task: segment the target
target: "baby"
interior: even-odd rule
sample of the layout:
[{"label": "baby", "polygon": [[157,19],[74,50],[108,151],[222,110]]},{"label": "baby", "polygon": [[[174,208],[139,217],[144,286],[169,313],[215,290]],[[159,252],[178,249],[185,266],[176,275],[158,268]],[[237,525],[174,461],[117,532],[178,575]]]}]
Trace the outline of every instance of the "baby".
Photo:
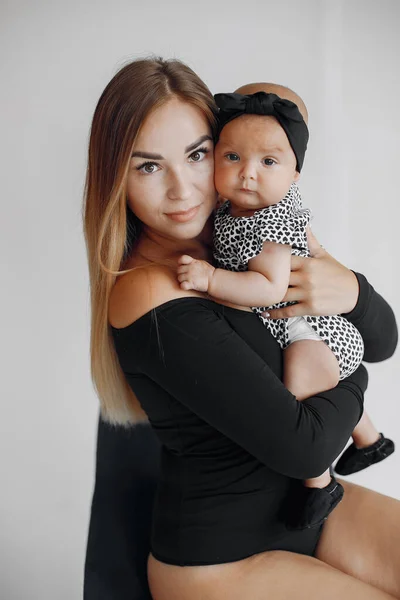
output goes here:
[{"label": "baby", "polygon": [[[274,84],[250,84],[239,89],[233,94],[216,94],[215,99],[219,108],[219,139],[215,149],[215,184],[223,203],[216,212],[214,227],[214,257],[218,268],[186,255],[179,260],[178,279],[182,289],[206,292],[213,298],[252,308],[275,337],[284,351],[284,384],[300,401],[332,387],[356,370],[362,360],[364,349],[362,338],[357,329],[342,316],[310,316],[273,320],[263,317],[269,307],[286,306],[283,301],[289,285],[291,254],[306,257],[310,256],[307,240],[307,233],[311,216],[310,210],[303,208],[298,183],[308,141],[307,110],[301,98],[287,88]],[[292,511],[288,527],[299,529],[320,525],[342,499],[343,488],[328,470],[320,476],[306,481],[303,496],[297,504],[298,510]],[[377,431],[365,413],[353,433],[353,443],[344,453],[336,466],[336,473],[347,474],[357,471],[383,459],[394,451],[394,444]]]}]

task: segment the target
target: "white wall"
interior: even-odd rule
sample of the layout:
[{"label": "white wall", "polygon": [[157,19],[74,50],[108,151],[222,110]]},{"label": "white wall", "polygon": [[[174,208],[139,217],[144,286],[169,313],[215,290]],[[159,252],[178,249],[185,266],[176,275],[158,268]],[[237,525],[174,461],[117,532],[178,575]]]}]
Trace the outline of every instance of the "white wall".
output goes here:
[{"label": "white wall", "polygon": [[[0,434],[1,485],[0,504],[0,595],[2,599],[70,600],[81,597],[84,556],[93,479],[97,403],[89,376],[88,278],[80,215],[89,123],[98,97],[113,74],[128,59],[153,53],[182,58],[202,76],[213,92],[230,91],[245,82],[267,80],[289,85],[303,97],[310,111],[311,138],[301,184],[305,201],[315,212],[314,229],[326,247],[340,260],[365,274],[400,316],[398,250],[399,196],[398,188],[400,80],[398,74],[400,4],[395,0],[357,0],[343,1],[301,0],[215,2],[104,0],[90,1],[4,0],[0,3],[1,93],[1,166],[2,230],[0,251],[3,276],[2,311],[3,356]],[[388,362],[370,366],[370,388],[365,403],[379,428],[400,443],[399,404],[395,375],[399,368],[399,353]],[[400,451],[389,460],[351,479],[400,499]]]}]

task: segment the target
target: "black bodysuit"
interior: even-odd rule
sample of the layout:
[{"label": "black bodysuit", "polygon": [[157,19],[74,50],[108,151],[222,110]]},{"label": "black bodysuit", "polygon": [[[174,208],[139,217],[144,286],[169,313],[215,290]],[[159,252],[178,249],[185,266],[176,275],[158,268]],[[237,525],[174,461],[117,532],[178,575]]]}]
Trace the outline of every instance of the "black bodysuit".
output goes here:
[{"label": "black bodysuit", "polygon": [[[223,306],[208,299],[190,297],[170,300],[122,329],[112,328],[115,345],[122,369],[148,416],[152,426],[162,443],[161,472],[154,506],[151,549],[154,556],[163,562],[181,565],[211,564],[234,561],[265,550],[280,549],[313,555],[321,530],[287,531],[284,524],[284,503],[294,494],[302,479],[319,475],[328,468],[344,447],[362,413],[363,395],[367,385],[367,373],[363,366],[333,389],[299,403],[282,384],[282,353],[279,345],[255,314]],[[356,309],[346,316],[361,332],[365,346],[364,361],[380,361],[392,355],[397,342],[397,329],[391,309],[361,274],[357,276],[361,288]]]}]

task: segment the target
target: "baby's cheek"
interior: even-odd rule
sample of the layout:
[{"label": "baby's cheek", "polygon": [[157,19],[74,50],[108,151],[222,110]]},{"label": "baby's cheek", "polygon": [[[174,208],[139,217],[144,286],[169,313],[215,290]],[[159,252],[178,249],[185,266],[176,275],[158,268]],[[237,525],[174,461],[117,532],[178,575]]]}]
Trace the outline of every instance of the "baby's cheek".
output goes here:
[{"label": "baby's cheek", "polygon": [[223,195],[231,188],[230,181],[230,177],[228,172],[220,165],[219,166],[216,160],[215,166],[214,179],[215,186],[219,194]]}]

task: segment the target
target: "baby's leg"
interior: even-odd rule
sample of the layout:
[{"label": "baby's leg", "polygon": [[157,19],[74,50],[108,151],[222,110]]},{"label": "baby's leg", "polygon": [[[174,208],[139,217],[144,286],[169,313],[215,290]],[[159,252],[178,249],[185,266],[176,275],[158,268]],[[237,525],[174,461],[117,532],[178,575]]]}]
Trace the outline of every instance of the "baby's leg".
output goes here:
[{"label": "baby's leg", "polygon": [[365,412],[353,432],[353,443],[349,445],[340,457],[335,466],[335,472],[344,475],[348,475],[362,470],[385,459],[395,451],[395,444],[390,438],[386,438],[383,434],[378,432],[369,417]]},{"label": "baby's leg", "polygon": [[373,444],[379,440],[380,434],[372,422],[368,414],[364,411],[363,415],[353,431],[352,436],[354,443],[357,448],[364,448],[369,446]]},{"label": "baby's leg", "polygon": [[[306,398],[336,386],[339,380],[340,374],[339,364],[334,354],[326,344],[316,336],[307,322],[294,323],[294,327],[289,327],[289,337],[293,342],[284,350],[284,382],[286,386],[300,401]],[[294,497],[286,518],[288,529],[302,529],[316,526],[323,522],[342,499],[343,495],[343,488],[328,471],[312,479],[305,480],[305,486],[302,493]],[[307,331],[308,327],[312,331]]]},{"label": "baby's leg", "polygon": [[[338,361],[333,353],[330,349],[322,340],[307,339],[292,342],[284,351],[284,385],[296,396],[299,401],[303,400],[320,392],[330,389],[336,386],[339,380],[340,373]],[[306,480],[304,484],[308,487],[325,487],[332,480],[328,469],[327,471],[318,477]]]},{"label": "baby's leg", "polygon": [[338,384],[340,373],[338,361],[333,353],[327,345],[321,340],[315,340],[307,339],[293,342],[288,346],[284,352],[284,385],[296,396],[297,400],[303,400],[320,392],[325,391],[334,387]]}]

